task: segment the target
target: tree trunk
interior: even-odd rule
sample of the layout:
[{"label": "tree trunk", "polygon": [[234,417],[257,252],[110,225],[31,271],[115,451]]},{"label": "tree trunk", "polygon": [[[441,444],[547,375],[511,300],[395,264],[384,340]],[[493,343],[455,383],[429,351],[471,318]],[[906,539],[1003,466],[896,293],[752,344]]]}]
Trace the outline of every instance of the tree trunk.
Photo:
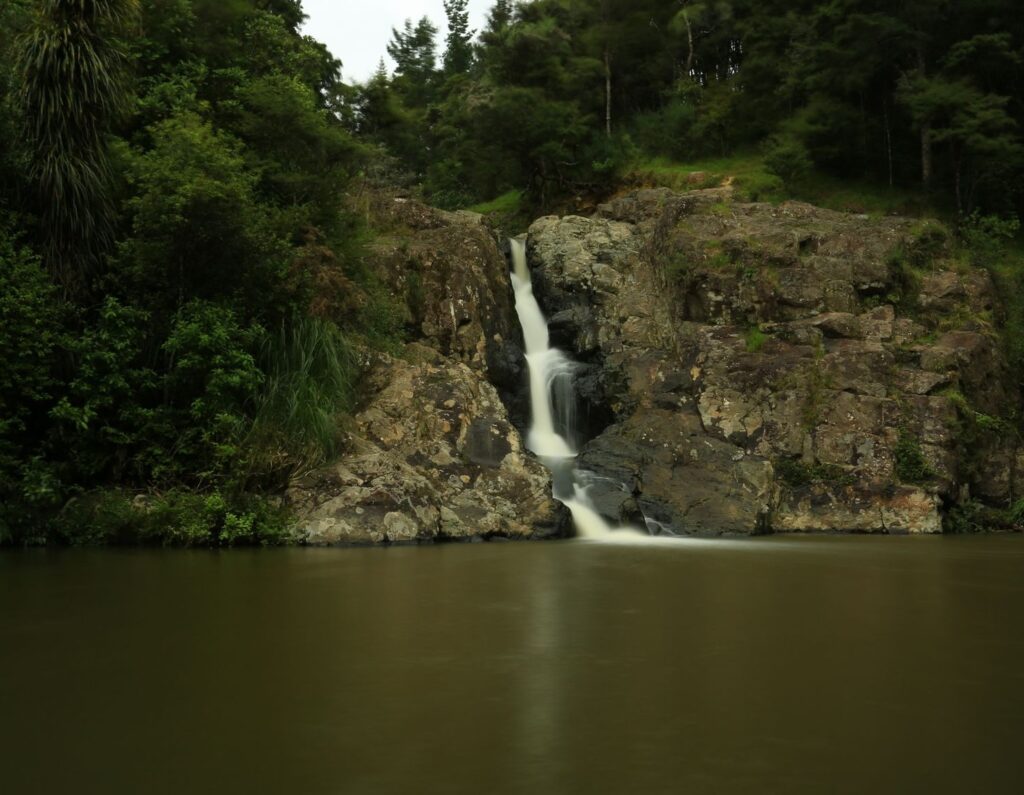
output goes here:
[{"label": "tree trunk", "polygon": [[694,45],[692,29],[688,14],[684,7],[682,14],[686,26],[688,45],[688,52],[685,73],[687,80],[692,73],[692,67],[694,56]]},{"label": "tree trunk", "polygon": [[[921,169],[922,183],[926,191],[930,188],[932,180],[933,165],[930,122],[924,121],[921,128]],[[927,77],[924,43],[920,42],[917,48],[918,69],[922,78]]]},{"label": "tree trunk", "polygon": [[884,99],[883,101],[885,132],[888,167],[888,178],[890,188],[894,186],[894,167],[893,160],[892,137],[891,124],[888,107],[888,99]]},{"label": "tree trunk", "polygon": [[958,217],[963,217],[964,211],[962,196],[962,151],[960,146],[953,144],[953,155],[955,190]]},{"label": "tree trunk", "polygon": [[925,189],[929,189],[931,185],[933,169],[931,145],[930,124],[924,123],[921,130],[921,163],[922,183]]},{"label": "tree trunk", "polygon": [[612,83],[611,58],[609,49],[606,47],[604,53],[605,81],[605,127],[606,137],[611,138],[612,112]]},{"label": "tree trunk", "polygon": [[870,152],[868,130],[868,116],[866,108],[866,103],[864,91],[862,89],[859,93],[859,100],[861,116],[860,122],[861,154],[862,160],[865,165],[869,164]]}]

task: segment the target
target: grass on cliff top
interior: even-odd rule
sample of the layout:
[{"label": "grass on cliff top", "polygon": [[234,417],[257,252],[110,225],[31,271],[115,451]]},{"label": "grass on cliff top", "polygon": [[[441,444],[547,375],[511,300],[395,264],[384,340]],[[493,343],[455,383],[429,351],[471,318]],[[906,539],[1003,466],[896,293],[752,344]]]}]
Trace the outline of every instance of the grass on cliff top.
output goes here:
[{"label": "grass on cliff top", "polygon": [[487,202],[481,203],[468,208],[471,211],[486,215],[495,214],[505,214],[518,212],[522,208],[524,200],[524,194],[522,191],[512,190]]},{"label": "grass on cliff top", "polygon": [[489,201],[466,208],[471,211],[484,215],[493,226],[499,230],[510,235],[527,227],[532,220],[531,211],[525,191],[511,190]]},{"label": "grass on cliff top", "polygon": [[938,206],[919,190],[880,185],[862,180],[841,179],[815,170],[787,184],[767,170],[763,156],[757,152],[744,152],[729,157],[700,159],[686,162],[678,162],[663,158],[640,159],[629,169],[628,177],[635,181],[645,182],[678,190],[688,190],[722,186],[728,182],[734,186],[742,200],[777,202],[792,199],[803,201],[831,210],[880,216],[889,215],[948,217],[948,209]]},{"label": "grass on cliff top", "polygon": [[780,201],[788,198],[782,180],[766,171],[761,155],[747,152],[721,158],[708,158],[682,163],[662,157],[638,160],[627,172],[627,180],[648,183],[677,190],[688,190],[718,187],[724,184],[731,184],[737,188],[744,198],[757,201]]}]

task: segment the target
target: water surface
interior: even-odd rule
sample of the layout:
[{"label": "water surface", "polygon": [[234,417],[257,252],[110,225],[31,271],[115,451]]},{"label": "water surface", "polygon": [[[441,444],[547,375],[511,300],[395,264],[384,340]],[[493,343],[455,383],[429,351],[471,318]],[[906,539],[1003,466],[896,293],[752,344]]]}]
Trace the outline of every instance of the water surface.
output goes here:
[{"label": "water surface", "polygon": [[854,537],[615,546],[578,543],[465,545],[425,548],[229,552],[22,552],[0,554],[0,789],[7,795],[58,793],[1020,793],[1024,786],[1024,538],[858,538]]}]

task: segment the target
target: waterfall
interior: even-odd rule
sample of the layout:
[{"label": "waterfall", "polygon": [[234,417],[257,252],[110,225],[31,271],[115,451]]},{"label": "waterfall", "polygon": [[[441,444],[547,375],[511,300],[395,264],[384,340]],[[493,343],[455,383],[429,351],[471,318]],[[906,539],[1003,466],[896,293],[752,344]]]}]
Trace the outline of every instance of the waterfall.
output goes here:
[{"label": "waterfall", "polygon": [[529,388],[531,400],[531,422],[526,445],[541,458],[574,458],[576,453],[565,438],[558,434],[555,428],[551,386],[571,371],[571,364],[563,352],[550,348],[547,324],[534,294],[526,259],[525,240],[515,238],[511,241],[514,270],[511,276],[515,294],[516,309],[522,328],[529,374]]},{"label": "waterfall", "polygon": [[[571,442],[576,434],[575,421],[575,396],[572,382],[575,363],[564,352],[551,348],[546,320],[534,295],[526,254],[526,242],[523,237],[510,240],[513,266],[511,278],[515,293],[515,307],[522,327],[529,378],[531,421],[527,436],[527,447],[539,456],[552,472],[555,485],[554,496],[570,509],[579,537],[589,539],[608,539],[622,534],[610,526],[595,508],[572,461],[578,455]],[[556,426],[556,407],[562,434]]]}]

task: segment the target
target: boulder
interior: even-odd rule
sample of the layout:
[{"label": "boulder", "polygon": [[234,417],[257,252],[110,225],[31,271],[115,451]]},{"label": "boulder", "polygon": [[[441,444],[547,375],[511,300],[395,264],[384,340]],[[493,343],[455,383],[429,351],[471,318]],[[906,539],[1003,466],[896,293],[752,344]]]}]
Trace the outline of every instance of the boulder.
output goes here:
[{"label": "boulder", "polygon": [[346,455],[337,462],[295,480],[286,496],[298,519],[300,540],[315,545],[408,542],[497,537],[526,539],[559,536],[566,528],[566,510],[552,499],[550,475],[527,451],[494,386],[468,365],[445,357],[421,345],[413,345],[406,354],[411,361],[396,358],[383,361],[369,377],[372,395],[354,419]]}]

